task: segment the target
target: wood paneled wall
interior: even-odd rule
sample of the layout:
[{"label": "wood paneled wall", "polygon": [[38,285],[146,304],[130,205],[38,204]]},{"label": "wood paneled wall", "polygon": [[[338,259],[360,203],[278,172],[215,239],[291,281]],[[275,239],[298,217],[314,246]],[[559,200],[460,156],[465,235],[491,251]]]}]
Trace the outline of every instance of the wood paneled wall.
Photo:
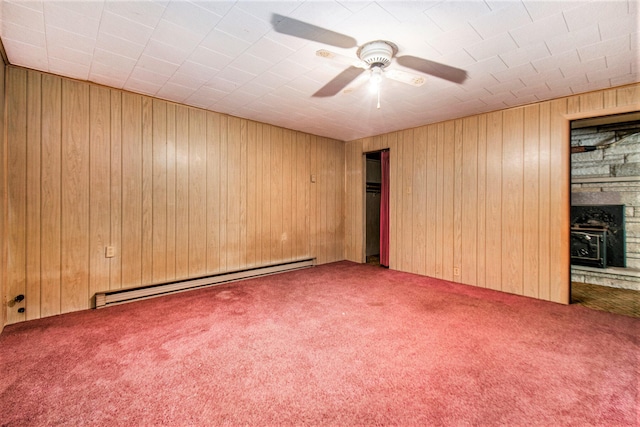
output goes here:
[{"label": "wood paneled wall", "polygon": [[[25,295],[26,313],[9,309],[6,322],[11,323],[90,308],[95,292],[202,276],[314,256],[319,264],[343,259],[344,249],[344,146],[341,142],[121,91],[11,66],[7,70],[8,146],[7,299],[21,293]],[[115,246],[115,257],[105,258],[105,246]]]},{"label": "wood paneled wall", "polygon": [[363,260],[363,153],[389,148],[391,165],[390,214],[390,268],[560,303],[569,302],[569,127],[570,119],[640,110],[640,85],[632,85],[459,119],[349,142],[346,147],[345,258],[359,262]]},{"label": "wood paneled wall", "polygon": [[[6,66],[3,60],[0,60],[0,306],[0,333],[7,322],[7,313],[8,307],[6,302],[7,288],[6,282],[7,274],[7,265],[6,246],[7,242],[6,235],[6,205],[7,199],[6,176],[6,149],[5,126],[5,78]],[[4,49],[0,41],[0,51],[4,52]]]}]

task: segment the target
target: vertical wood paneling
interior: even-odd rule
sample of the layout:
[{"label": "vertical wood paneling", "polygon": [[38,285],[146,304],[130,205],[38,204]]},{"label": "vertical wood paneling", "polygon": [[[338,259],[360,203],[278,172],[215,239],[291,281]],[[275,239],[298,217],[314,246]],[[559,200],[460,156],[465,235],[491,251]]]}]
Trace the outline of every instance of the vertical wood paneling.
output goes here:
[{"label": "vertical wood paneling", "polygon": [[6,205],[7,195],[7,161],[6,156],[7,140],[5,132],[6,128],[5,117],[5,102],[7,98],[7,94],[5,84],[6,70],[6,66],[3,62],[0,66],[0,82],[4,82],[0,86],[0,115],[3,119],[0,122],[0,134],[2,137],[0,140],[0,334],[7,322],[7,304],[5,303],[7,298],[7,269],[6,258],[7,252],[6,248],[7,238],[6,213],[7,209]]},{"label": "vertical wood paneling", "polygon": [[282,185],[281,192],[283,196],[282,216],[283,222],[283,228],[281,237],[281,241],[283,253],[283,260],[289,260],[293,259],[294,251],[294,237],[293,229],[296,225],[293,221],[293,214],[292,210],[294,205],[294,200],[295,194],[292,188],[292,184],[294,184],[294,178],[291,172],[295,170],[294,162],[292,155],[293,132],[289,130],[283,130],[283,146],[282,159],[283,163],[282,174]]},{"label": "vertical wood paneling", "polygon": [[[563,303],[569,303],[569,289],[568,285],[569,277],[569,249],[568,245],[569,227],[569,155],[570,146],[569,139],[569,123],[562,117],[567,111],[567,99],[561,99],[551,102],[550,126],[552,138],[551,143],[550,176],[551,185],[550,190],[551,209],[550,214],[550,233],[552,240],[549,257],[550,261],[550,300]],[[558,185],[558,183],[567,183],[567,185]]]},{"label": "vertical wood paneling", "polygon": [[454,186],[453,201],[453,263],[453,279],[459,282],[461,280],[462,252],[462,219],[463,215],[462,211],[463,207],[463,174],[462,170],[463,166],[463,120],[456,120],[454,123],[454,171],[453,182]]},{"label": "vertical wood paneling", "polygon": [[463,120],[462,174],[461,227],[461,254],[460,265],[461,271],[460,282],[467,284],[476,284],[478,280],[477,268],[478,264],[478,241],[477,241],[480,205],[479,199],[478,152],[478,117],[474,116]]},{"label": "vertical wood paneling", "polygon": [[90,299],[88,287],[89,277],[89,168],[90,161],[89,134],[89,85],[69,80],[62,80],[62,179],[65,183],[62,187],[62,244],[61,251],[62,261],[61,312],[64,313],[88,308]]},{"label": "vertical wood paneling", "polygon": [[240,221],[239,252],[239,266],[243,266],[247,265],[247,209],[248,199],[247,184],[248,174],[247,169],[248,151],[247,120],[241,120],[240,123],[240,171],[239,184],[240,206],[239,205],[240,213],[239,217]]},{"label": "vertical wood paneling", "polygon": [[89,120],[90,126],[90,163],[89,167],[90,201],[89,208],[90,212],[89,225],[90,232],[89,241],[90,247],[89,294],[89,305],[92,305],[92,298],[95,293],[102,290],[108,290],[110,286],[110,259],[105,257],[105,247],[111,244],[111,224],[110,163],[105,161],[111,154],[110,136],[111,128],[110,109],[111,94],[109,89],[97,86],[90,86]]},{"label": "vertical wood paneling", "polygon": [[503,281],[502,290],[512,293],[522,294],[523,286],[523,249],[524,245],[523,236],[524,227],[523,220],[523,168],[524,164],[523,151],[523,108],[518,108],[505,111],[503,115],[503,141],[507,142],[503,145],[502,178],[502,191],[505,196],[502,202],[502,235],[504,236],[502,244],[502,277]]},{"label": "vertical wood paneling", "polygon": [[477,200],[476,204],[477,226],[477,273],[476,284],[480,287],[486,287],[486,272],[488,265],[486,255],[486,240],[487,236],[486,231],[487,182],[486,183],[487,171],[487,130],[487,115],[482,115],[478,117],[477,144]]},{"label": "vertical wood paneling", "polygon": [[142,275],[141,277],[142,283],[153,283],[153,172],[153,108],[152,99],[148,97],[143,97],[142,100]]},{"label": "vertical wood paneling", "polygon": [[219,206],[220,192],[220,117],[217,113],[207,113],[207,218],[207,271],[214,274],[220,270],[220,211]]},{"label": "vertical wood paneling", "polygon": [[[564,303],[568,302],[569,261],[568,252],[569,168],[567,113],[595,114],[632,109],[640,100],[639,84],[367,138],[347,144],[123,92],[9,66],[6,77],[7,134],[5,230],[6,266],[5,296],[26,293],[27,315],[8,310],[7,323],[87,308],[96,289],[128,287],[275,262],[307,255],[316,256],[319,263],[349,258],[361,261],[364,239],[363,151],[391,148],[390,266]],[[116,257],[104,258],[104,245],[114,245]],[[460,263],[462,277],[454,278],[453,267]],[[310,183],[310,174],[316,175],[316,183]]]},{"label": "vertical wood paneling", "polygon": [[413,130],[414,151],[413,156],[413,198],[412,202],[414,215],[413,233],[412,237],[413,243],[412,258],[412,271],[417,274],[426,275],[426,269],[425,257],[426,249],[426,193],[427,179],[426,175],[427,151],[426,128],[422,127]]},{"label": "vertical wood paneling", "polygon": [[166,111],[166,211],[166,253],[165,257],[166,273],[166,280],[169,281],[176,279],[176,235],[178,231],[176,223],[176,171],[177,167],[176,144],[176,110],[174,104],[167,104]]},{"label": "vertical wood paneling", "polygon": [[[14,299],[17,295],[26,293],[26,221],[27,209],[26,205],[27,183],[27,71],[22,69],[11,69],[6,82],[10,92],[7,107],[7,137],[9,144],[7,153],[8,201],[7,221],[8,225],[7,264],[7,299]],[[17,308],[7,310],[7,323],[13,323],[25,320],[27,315],[18,313]]]},{"label": "vertical wood paneling", "polygon": [[246,209],[247,213],[246,224],[246,265],[253,266],[258,264],[257,257],[258,242],[257,237],[257,220],[260,213],[257,197],[257,172],[258,156],[257,133],[257,123],[250,120],[247,124],[247,169],[246,186],[247,202]]},{"label": "vertical wood paneling", "polygon": [[[225,226],[227,233],[226,239],[227,269],[232,271],[238,269],[240,265],[241,255],[240,232],[241,234],[241,197],[244,196],[240,194],[241,160],[241,119],[233,117],[229,117],[228,122],[228,136],[227,157],[228,165],[227,176],[228,182],[227,205],[227,215]],[[280,224],[282,220],[280,211]]]},{"label": "vertical wood paneling", "polygon": [[175,250],[175,263],[176,279],[183,279],[188,277],[189,273],[189,238],[190,234],[189,213],[189,108],[182,106],[176,106],[176,125],[175,129],[176,155],[176,185],[175,194],[176,200],[175,219],[176,227]]},{"label": "vertical wood paneling", "polygon": [[454,258],[454,249],[455,237],[454,233],[455,181],[455,122],[450,121],[444,124],[444,134],[443,183],[443,242],[442,277],[447,280],[454,280],[453,268]]},{"label": "vertical wood paneling", "polygon": [[41,122],[42,118],[41,103],[41,74],[34,71],[29,71],[27,77],[27,136],[27,166],[26,170],[27,174],[26,193],[27,199],[26,212],[27,216],[26,221],[27,236],[26,241],[26,293],[30,297],[25,300],[26,316],[27,320],[39,318],[40,314],[41,288],[40,284],[41,278],[41,174],[42,170],[41,159]]},{"label": "vertical wood paneling", "polygon": [[[345,203],[347,225],[345,248],[349,257],[353,255],[355,243],[364,241],[363,232],[357,230],[353,216],[364,218],[363,210],[353,202],[363,192],[352,180],[359,167],[352,159],[369,150],[391,146],[391,268],[435,276],[475,285],[562,303],[568,302],[569,263],[568,254],[569,167],[567,114],[598,114],[631,111],[638,102],[640,84],[455,120],[363,139],[345,145],[346,190]],[[423,131],[427,133],[426,160],[422,158]],[[461,277],[453,277],[453,267],[460,265]],[[417,189],[422,187],[426,200],[424,207]],[[415,254],[424,251],[424,262]]]},{"label": "vertical wood paneling", "polygon": [[[41,230],[41,294],[41,304],[40,315],[44,317],[60,314],[61,276],[61,218],[62,214],[61,205],[61,173],[62,99],[62,82],[60,78],[44,74],[42,78],[42,131],[41,154],[47,161],[42,163],[41,208],[42,225]],[[12,186],[20,183],[11,182]]]},{"label": "vertical wood paneling", "polygon": [[[261,229],[261,259],[264,261],[273,259],[271,252],[272,247],[271,242],[271,229],[272,195],[271,180],[269,174],[271,170],[271,131],[270,127],[266,125],[262,127],[262,169],[263,171],[261,180],[262,182],[261,202],[262,208],[262,222],[263,226]],[[311,156],[312,160],[315,157]]]},{"label": "vertical wood paneling", "polygon": [[[263,124],[247,121],[108,88],[12,67],[8,77],[9,134],[7,198],[7,238],[7,287],[3,294],[25,293],[29,318],[48,316],[89,307],[94,292],[188,278],[315,255],[320,263],[344,258],[344,144],[338,141],[314,137],[319,158],[311,158],[311,136]],[[318,172],[312,202],[309,178],[312,162]],[[15,309],[6,321],[12,323],[26,319]],[[105,258],[106,245],[115,247],[114,258]]]},{"label": "vertical wood paneling", "polygon": [[487,194],[486,205],[486,258],[487,266],[485,274],[486,287],[500,291],[502,282],[502,182],[502,148],[503,144],[502,137],[502,112],[487,114],[486,145],[486,190]]},{"label": "vertical wood paneling", "polygon": [[122,222],[122,287],[133,287],[142,283],[142,100],[141,96],[123,93],[122,98]]},{"label": "vertical wood paneling", "polygon": [[537,223],[539,231],[539,271],[538,269],[539,282],[538,297],[545,300],[550,300],[550,258],[552,242],[550,232],[550,206],[551,202],[550,195],[551,191],[550,186],[556,184],[551,182],[550,177],[551,154],[550,139],[550,102],[540,103],[539,112],[539,180],[538,217]]},{"label": "vertical wood paneling", "polygon": [[435,197],[436,201],[435,209],[436,213],[436,225],[435,244],[436,248],[435,257],[435,278],[443,278],[444,240],[444,182],[445,178],[444,171],[444,124],[441,123],[436,126],[436,189]]},{"label": "vertical wood paneling", "polygon": [[539,244],[540,232],[538,220],[540,214],[538,210],[540,206],[539,192],[540,146],[539,123],[540,113],[538,105],[533,105],[524,108],[524,159],[523,170],[524,174],[523,203],[523,263],[522,267],[523,273],[523,295],[538,298],[540,284],[539,279]]},{"label": "vertical wood paneling", "polygon": [[152,281],[156,283],[167,281],[167,232],[168,228],[167,215],[167,192],[168,188],[167,181],[168,160],[167,151],[167,104],[157,100],[153,100],[153,138],[152,142],[153,156],[152,168],[153,172],[153,204],[152,208],[153,220],[152,225],[153,247],[152,263],[153,271]]},{"label": "vertical wood paneling", "polygon": [[426,178],[427,182],[426,193],[426,235],[425,239],[426,243],[426,276],[437,277],[436,260],[436,254],[438,250],[436,238],[437,230],[440,226],[437,222],[437,202],[436,198],[437,192],[437,146],[438,134],[436,125],[427,126]]},{"label": "vertical wood paneling", "polygon": [[205,275],[207,271],[207,262],[206,258],[207,250],[206,234],[207,226],[206,180],[207,174],[206,114],[203,110],[189,109],[189,167],[188,180],[189,184],[188,195],[189,202],[188,204],[189,214],[188,218],[189,230],[189,277],[197,277]]},{"label": "vertical wood paneling", "polygon": [[121,92],[117,90],[110,90],[110,122],[111,126],[110,137],[110,213],[110,244],[114,246],[115,251],[115,255],[110,261],[110,280],[109,289],[118,289],[122,287],[122,172],[122,101]]}]

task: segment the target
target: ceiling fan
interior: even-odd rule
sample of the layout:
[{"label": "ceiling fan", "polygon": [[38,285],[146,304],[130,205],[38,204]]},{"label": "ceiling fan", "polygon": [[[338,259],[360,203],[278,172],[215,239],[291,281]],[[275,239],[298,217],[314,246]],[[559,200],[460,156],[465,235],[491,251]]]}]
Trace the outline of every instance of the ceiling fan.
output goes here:
[{"label": "ceiling fan", "polygon": [[[352,64],[312,95],[316,97],[328,97],[336,95],[368,69],[370,74],[369,80],[374,91],[377,91],[379,109],[379,88],[384,76],[391,79],[416,86],[420,86],[426,81],[423,77],[399,69],[387,70],[393,59],[399,64],[410,69],[456,83],[462,83],[467,79],[467,74],[464,70],[418,57],[407,55],[398,56],[398,46],[392,42],[384,40],[377,40],[358,45],[357,41],[352,37],[301,21],[274,13],[271,20],[271,24],[276,32],[345,49],[359,46],[356,53],[359,61],[350,61]],[[322,49],[315,53],[322,57],[328,58],[343,57],[332,52]]]}]

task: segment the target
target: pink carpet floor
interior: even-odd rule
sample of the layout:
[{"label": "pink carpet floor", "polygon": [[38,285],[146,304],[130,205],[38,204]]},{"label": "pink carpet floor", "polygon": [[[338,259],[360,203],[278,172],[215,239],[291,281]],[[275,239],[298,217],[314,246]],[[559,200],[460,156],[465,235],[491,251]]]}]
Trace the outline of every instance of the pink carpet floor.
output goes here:
[{"label": "pink carpet floor", "polygon": [[331,425],[630,426],[639,426],[640,319],[600,312],[577,306],[565,306],[348,262],[340,262],[314,268],[227,284],[98,310],[91,310],[7,326],[0,337],[0,426],[82,425],[135,426],[172,425]]}]

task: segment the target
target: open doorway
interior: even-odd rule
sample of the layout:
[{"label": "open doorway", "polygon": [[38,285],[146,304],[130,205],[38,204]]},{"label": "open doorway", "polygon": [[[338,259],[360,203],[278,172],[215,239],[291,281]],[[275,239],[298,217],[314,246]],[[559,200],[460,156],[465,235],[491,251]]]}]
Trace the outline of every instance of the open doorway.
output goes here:
[{"label": "open doorway", "polygon": [[364,213],[365,235],[365,263],[389,268],[389,210],[390,172],[389,149],[375,152],[364,153],[365,169],[365,206]]},{"label": "open doorway", "polygon": [[380,265],[380,213],[382,182],[381,152],[374,152],[372,153],[365,153],[365,248],[365,259],[367,264]]},{"label": "open doorway", "polygon": [[640,112],[622,114],[571,121],[571,234],[570,238],[571,256],[571,302],[597,309],[640,317],[640,308],[637,302],[640,297]]}]

